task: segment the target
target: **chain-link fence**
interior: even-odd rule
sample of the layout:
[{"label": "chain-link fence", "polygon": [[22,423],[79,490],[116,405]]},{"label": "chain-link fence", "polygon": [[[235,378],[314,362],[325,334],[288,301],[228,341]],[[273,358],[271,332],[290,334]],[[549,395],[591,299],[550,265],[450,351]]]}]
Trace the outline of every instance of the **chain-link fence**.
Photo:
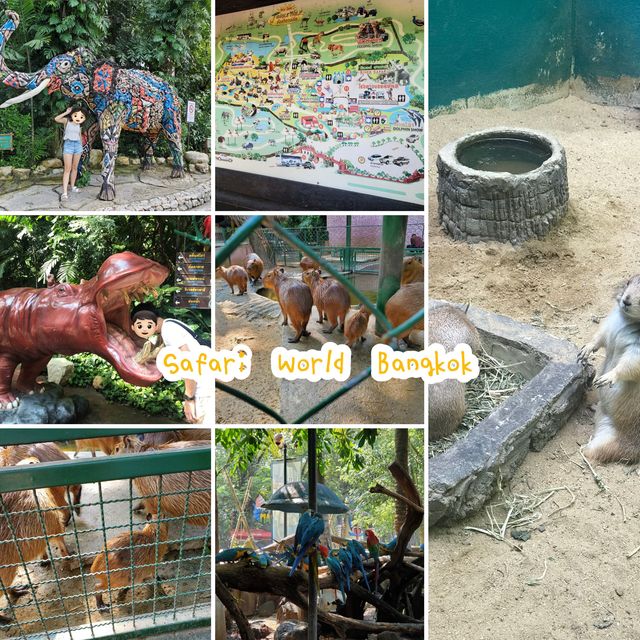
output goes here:
[{"label": "chain-link fence", "polygon": [[[380,260],[383,224],[352,226],[348,224],[337,225],[331,224],[326,227],[287,228],[288,232],[332,265],[342,273],[357,273],[378,274],[380,269]],[[270,258],[273,264],[285,266],[297,266],[304,253],[297,247],[292,245],[270,228],[262,229],[264,239],[269,248]],[[423,244],[424,232],[424,224],[414,223],[407,224],[405,255],[423,258],[425,248],[411,245],[410,238],[415,235],[417,244]],[[216,231],[216,238],[221,242],[226,242],[230,236],[225,227]]]},{"label": "chain-link fence", "polygon": [[[376,318],[377,325],[381,330],[381,341],[388,342],[400,335],[424,319],[424,307],[400,325],[393,327],[384,314],[384,305],[393,292],[389,290],[390,280],[384,284],[384,295],[378,295],[376,305],[347,278],[333,262],[320,254],[317,248],[306,243],[292,230],[286,228],[266,215],[256,215],[251,217],[226,239],[223,246],[216,253],[216,266],[222,265],[235,249],[255,231],[264,225],[268,231],[278,238],[278,242],[284,243],[298,253],[312,258],[326,271],[344,286],[357,301],[367,307]],[[367,379],[372,375],[370,365],[345,383],[340,389],[326,397],[293,421],[288,421],[276,411],[259,400],[229,385],[216,380],[216,388],[244,401],[273,418],[281,424],[301,424]],[[382,244],[390,240],[390,234],[396,230],[395,225],[389,223],[391,217],[384,216],[382,228]]]},{"label": "chain-link fence", "polygon": [[210,522],[211,518],[211,448],[209,442],[191,442],[144,452],[88,458],[69,459],[60,446],[70,439],[134,433],[133,429],[28,429],[0,431],[0,464],[0,488],[0,601],[3,637],[35,638],[134,638],[187,628],[210,626],[211,590]]}]

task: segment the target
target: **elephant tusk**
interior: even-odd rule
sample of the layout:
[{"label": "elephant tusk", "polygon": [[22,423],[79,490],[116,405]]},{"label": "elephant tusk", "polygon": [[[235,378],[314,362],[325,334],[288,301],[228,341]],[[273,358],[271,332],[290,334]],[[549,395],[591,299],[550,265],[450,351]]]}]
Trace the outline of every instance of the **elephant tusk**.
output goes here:
[{"label": "elephant tusk", "polygon": [[36,88],[29,91],[23,93],[0,104],[0,108],[6,108],[12,105],[23,102],[31,98],[40,93],[50,84],[51,80],[50,78],[46,78],[44,81],[39,84]]}]

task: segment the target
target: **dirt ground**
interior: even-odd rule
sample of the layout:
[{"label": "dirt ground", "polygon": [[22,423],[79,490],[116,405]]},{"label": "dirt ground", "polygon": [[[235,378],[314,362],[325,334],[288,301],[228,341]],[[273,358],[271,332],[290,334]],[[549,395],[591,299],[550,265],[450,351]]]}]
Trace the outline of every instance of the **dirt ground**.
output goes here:
[{"label": "dirt ground", "polygon": [[[430,296],[475,305],[544,327],[552,334],[583,345],[597,329],[597,322],[611,310],[616,288],[640,269],[638,254],[640,183],[638,176],[640,161],[640,112],[634,109],[597,106],[572,97],[528,110],[468,110],[430,120]],[[607,488],[601,491],[577,450],[588,441],[594,428],[592,407],[598,397],[590,390],[584,404],[541,453],[530,453],[510,484],[512,492],[526,494],[567,485],[576,496],[573,505],[552,517],[525,542],[510,541],[522,550],[479,533],[463,530],[465,526],[486,527],[487,518],[483,512],[452,526],[435,528],[430,535],[430,636],[432,640],[592,639],[626,639],[639,637],[640,629],[634,610],[640,594],[640,553],[628,557],[640,544],[640,482],[638,470],[617,464],[596,467]],[[542,241],[531,241],[518,248],[494,243],[471,245],[453,242],[438,226],[435,159],[441,146],[466,132],[499,125],[525,126],[554,134],[565,147],[568,160],[570,211],[563,221]],[[568,502],[566,491],[551,498],[541,509],[544,515]],[[593,362],[599,367],[604,359],[599,353]]]},{"label": "dirt ground", "polygon": [[[232,296],[226,283],[218,279],[216,283],[215,332],[215,349],[232,349],[238,342],[247,345],[252,351],[252,374],[247,380],[233,381],[230,385],[261,401],[288,420],[293,420],[343,384],[324,381],[314,383],[306,381],[289,382],[286,391],[281,391],[282,382],[271,374],[271,351],[283,345],[280,307],[276,302],[255,293],[256,287],[250,284],[247,296]],[[418,379],[377,382],[369,378],[311,418],[308,423],[369,424],[424,424],[424,384]],[[241,424],[274,423],[274,419],[243,401],[217,389],[216,394],[216,424]],[[325,342],[333,341],[344,345],[344,336],[336,330],[332,335],[322,334],[320,325],[316,322],[317,312],[314,306],[308,328],[312,335],[296,345],[285,344],[286,348],[320,349]],[[352,350],[352,378],[370,364],[370,350],[377,341],[373,334],[374,319],[372,315],[366,341]],[[423,339],[420,331],[412,332],[414,342]],[[288,412],[282,406],[283,393],[288,399]],[[287,335],[293,335],[292,330],[286,327]]]}]

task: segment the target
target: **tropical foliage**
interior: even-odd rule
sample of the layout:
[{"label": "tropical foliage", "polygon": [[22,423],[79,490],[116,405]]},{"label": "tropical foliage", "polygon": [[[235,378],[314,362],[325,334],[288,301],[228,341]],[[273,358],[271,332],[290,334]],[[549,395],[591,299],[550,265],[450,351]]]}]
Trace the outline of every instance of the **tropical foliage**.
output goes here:
[{"label": "tropical foliage", "polygon": [[[178,308],[174,306],[176,247],[182,250],[202,250],[202,245],[187,237],[178,235],[179,230],[194,235],[194,226],[202,226],[202,218],[187,216],[94,216],[80,217],[47,215],[35,216],[20,216],[2,215],[0,219],[0,290],[22,286],[43,288],[50,273],[60,282],[78,283],[82,279],[92,279],[106,258],[115,253],[128,250],[161,263],[170,268],[170,275],[165,284],[159,288],[157,300],[151,297],[163,317],[177,318],[188,324],[203,338],[211,339],[211,320],[209,311]],[[93,354],[82,354],[71,357],[76,366],[71,386],[91,386],[96,376],[103,378],[101,392],[111,401],[130,405],[144,410],[153,415],[162,415],[176,420],[181,418],[181,399],[183,392],[183,383],[158,382],[151,387],[142,389],[124,382],[110,365]]]},{"label": "tropical foliage", "polygon": [[[183,102],[183,120],[185,120],[186,100],[194,100],[197,106],[195,123],[183,127],[186,146],[203,150],[210,135],[210,31],[211,27],[210,4],[207,0],[58,0],[0,0],[0,10],[9,9],[20,14],[21,24],[6,47],[5,56],[9,68],[22,71],[32,71],[42,68],[50,58],[80,46],[93,50],[99,58],[113,59],[123,68],[142,68],[158,75],[175,86]],[[18,131],[8,127],[16,126],[15,115],[29,118],[31,141],[21,142],[21,151],[12,154],[4,153],[0,164],[33,167],[42,157],[41,147],[48,149],[46,155],[55,155],[60,145],[62,128],[54,124],[53,117],[65,109],[66,103],[56,92],[48,96],[45,91],[34,99],[9,108],[12,120],[0,119],[0,132]],[[138,147],[138,138],[130,134],[122,136],[120,152],[136,155]],[[2,85],[0,89],[0,102],[14,96],[15,91]],[[159,155],[169,155],[168,148],[160,142],[157,150]]]},{"label": "tropical foliage", "polygon": [[[318,469],[320,480],[332,489],[349,507],[348,519],[362,528],[373,526],[381,539],[388,540],[394,535],[394,517],[395,501],[379,494],[369,493],[369,488],[379,483],[393,490],[396,484],[387,468],[396,459],[394,429],[331,428],[316,430],[317,440]],[[253,521],[252,504],[258,494],[267,498],[272,494],[271,461],[283,458],[274,440],[275,433],[284,433],[288,443],[288,458],[306,458],[308,429],[230,429],[216,430],[217,514],[221,546],[226,546],[236,524],[238,512],[232,491],[227,480],[227,474],[240,501],[250,482],[249,493],[250,499],[245,512],[249,523]],[[418,489],[422,493],[424,478],[424,430],[409,430],[409,472]]]}]

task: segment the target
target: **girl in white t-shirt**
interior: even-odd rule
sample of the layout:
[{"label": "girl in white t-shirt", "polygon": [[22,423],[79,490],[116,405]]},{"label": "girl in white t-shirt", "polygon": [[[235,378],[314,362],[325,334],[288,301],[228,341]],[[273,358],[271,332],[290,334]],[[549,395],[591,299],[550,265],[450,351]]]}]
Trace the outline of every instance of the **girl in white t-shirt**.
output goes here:
[{"label": "girl in white t-shirt", "polygon": [[[154,336],[159,335],[164,346],[173,347],[187,351],[199,351],[200,343],[181,322],[170,319],[164,319],[159,316],[157,311],[151,304],[143,303],[133,308],[131,316],[131,328],[135,335],[147,341],[151,340]],[[201,423],[205,422],[211,410],[212,397],[203,384],[192,380],[184,379],[185,390],[183,405],[186,420],[190,423]]]},{"label": "girl in white t-shirt", "polygon": [[64,171],[63,174],[63,192],[61,198],[64,200],[68,199],[68,185],[71,184],[72,192],[79,192],[79,190],[75,185],[78,167],[83,151],[81,126],[86,120],[86,115],[83,109],[71,107],[64,112],[55,117],[55,122],[65,125],[64,135],[63,150]]}]

